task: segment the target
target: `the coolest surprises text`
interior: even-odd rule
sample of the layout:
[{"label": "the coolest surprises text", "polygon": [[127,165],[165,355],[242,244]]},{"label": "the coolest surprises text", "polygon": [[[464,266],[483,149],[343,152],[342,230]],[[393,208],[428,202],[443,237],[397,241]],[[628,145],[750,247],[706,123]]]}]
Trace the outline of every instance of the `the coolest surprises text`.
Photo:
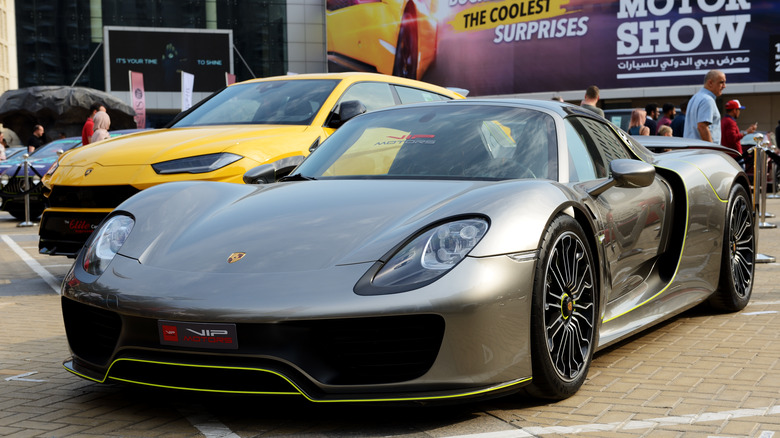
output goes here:
[{"label": "the coolest surprises text", "polygon": [[507,0],[499,1],[477,0],[449,0],[449,7],[460,7],[471,5],[456,13],[453,19],[449,23],[456,32],[475,31],[493,29],[494,33],[493,43],[497,43],[580,36],[587,34],[589,16],[562,16],[571,13],[561,7],[569,0]]},{"label": "the coolest surprises text", "polygon": [[[751,0],[619,0],[615,2],[617,12],[614,16],[616,44],[617,79],[675,75],[681,76],[695,74],[715,68],[734,73],[749,73],[750,51],[742,47],[743,38],[751,20]],[[448,6],[456,11],[448,23],[456,33],[492,30],[490,37],[494,44],[518,43],[543,39],[581,37],[588,34],[592,19],[581,10],[577,10],[577,2],[566,0],[448,0]]]}]

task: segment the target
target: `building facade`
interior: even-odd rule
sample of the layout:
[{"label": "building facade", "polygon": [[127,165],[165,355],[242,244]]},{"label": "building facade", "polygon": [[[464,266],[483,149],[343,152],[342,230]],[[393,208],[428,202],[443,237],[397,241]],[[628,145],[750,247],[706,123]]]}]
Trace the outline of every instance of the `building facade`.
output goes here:
[{"label": "building facade", "polygon": [[[16,32],[10,32],[18,43],[17,57],[8,46],[8,59],[17,59],[18,83],[11,83],[13,75],[8,75],[8,88],[42,85],[74,85],[106,90],[106,70],[104,61],[103,26],[140,27],[174,29],[231,29],[233,33],[233,71],[237,81],[290,73],[322,72],[326,70],[324,34],[324,0],[139,0],[133,1],[107,0],[39,0],[17,1],[14,8],[12,0],[0,0],[0,8],[10,3],[10,9],[1,10],[15,18]],[[147,110],[152,126],[162,124],[180,109],[179,93],[153,93],[147,93]],[[209,95],[215,89],[193,94],[193,102]],[[116,96],[129,103],[129,93],[115,92]],[[3,39],[0,43],[4,56],[6,47]],[[4,71],[0,71],[0,81],[6,80]],[[5,21],[13,25],[14,19]]]}]

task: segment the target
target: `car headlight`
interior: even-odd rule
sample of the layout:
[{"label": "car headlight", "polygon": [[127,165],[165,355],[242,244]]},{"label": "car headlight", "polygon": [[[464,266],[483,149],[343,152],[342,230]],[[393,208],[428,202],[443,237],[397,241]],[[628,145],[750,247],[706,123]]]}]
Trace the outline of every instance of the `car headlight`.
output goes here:
[{"label": "car headlight", "polygon": [[98,229],[94,233],[86,249],[83,263],[83,267],[86,272],[93,275],[101,275],[115,256],[128,237],[134,225],[134,219],[125,215],[115,215],[109,219]]},{"label": "car headlight", "polygon": [[387,262],[375,264],[358,283],[355,288],[355,292],[361,295],[373,295],[403,292],[421,287],[431,283],[456,266],[479,242],[488,230],[489,225],[487,219],[471,218],[453,221],[435,226],[421,233],[394,253]]},{"label": "car headlight", "polygon": [[31,180],[33,185],[38,185],[41,181],[41,180],[40,176],[36,175],[32,175]]},{"label": "car headlight", "polygon": [[2,175],[0,175],[0,185],[5,186],[9,183],[10,179],[10,178],[8,175],[4,174]]},{"label": "car headlight", "polygon": [[216,170],[228,165],[241,159],[240,155],[229,153],[217,153],[190,157],[189,157],[151,164],[157,174],[194,173],[204,173]]},{"label": "car headlight", "polygon": [[49,169],[46,173],[46,175],[51,175],[56,171],[59,166],[59,161],[56,161]]}]

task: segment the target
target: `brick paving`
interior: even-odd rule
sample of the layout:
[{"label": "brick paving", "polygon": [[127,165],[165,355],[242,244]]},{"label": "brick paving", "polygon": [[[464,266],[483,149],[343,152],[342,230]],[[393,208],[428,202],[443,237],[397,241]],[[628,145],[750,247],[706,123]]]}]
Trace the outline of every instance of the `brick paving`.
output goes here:
[{"label": "brick paving", "polygon": [[[474,437],[575,436],[620,437],[780,437],[780,311],[780,263],[758,264],[751,304],[739,314],[720,314],[697,308],[596,355],[587,382],[575,396],[561,402],[546,404],[511,397],[452,407],[422,408],[315,405],[294,400],[239,398],[148,390],[90,383],[65,372],[60,363],[69,356],[57,295],[9,246],[6,240],[0,240],[0,437],[167,437],[342,436]],[[0,236],[12,240],[35,261],[60,280],[72,260],[37,255],[35,229],[17,227],[8,214],[0,212]],[[762,229],[759,233],[759,252],[780,258],[780,229]],[[770,199],[767,210],[780,212],[780,200]]]}]

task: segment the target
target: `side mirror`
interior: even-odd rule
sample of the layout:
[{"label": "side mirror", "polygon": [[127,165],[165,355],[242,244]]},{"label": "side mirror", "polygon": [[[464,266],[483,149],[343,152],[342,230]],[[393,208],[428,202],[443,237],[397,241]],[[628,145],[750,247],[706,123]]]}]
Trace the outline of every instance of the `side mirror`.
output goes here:
[{"label": "side mirror", "polygon": [[304,156],[291,156],[276,161],[272,163],[258,166],[247,171],[243,176],[244,183],[249,184],[266,184],[275,182],[279,179],[290,174],[299,164],[303,162]]},{"label": "side mirror", "polygon": [[654,166],[641,161],[628,159],[618,159],[610,162],[609,168],[612,176],[606,181],[588,190],[588,194],[595,197],[612,187],[637,188],[646,187],[652,184],[656,173]]},{"label": "side mirror", "polygon": [[363,113],[368,112],[364,104],[358,100],[351,100],[340,103],[337,109],[332,116],[328,126],[331,128],[337,128],[344,124],[347,121]]}]

